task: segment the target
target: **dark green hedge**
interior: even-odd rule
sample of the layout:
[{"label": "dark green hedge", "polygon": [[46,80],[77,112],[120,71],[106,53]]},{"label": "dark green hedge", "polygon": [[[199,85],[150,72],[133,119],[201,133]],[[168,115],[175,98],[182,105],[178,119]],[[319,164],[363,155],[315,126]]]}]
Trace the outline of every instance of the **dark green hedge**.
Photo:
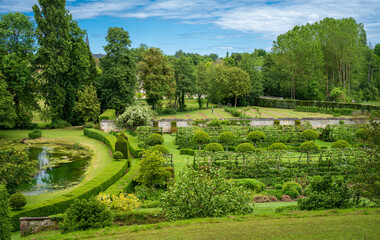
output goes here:
[{"label": "dark green hedge", "polygon": [[128,139],[129,149],[130,153],[136,158],[141,158],[141,152],[145,151],[144,150],[144,149],[138,147],[138,143],[137,143],[135,138],[129,135],[128,137],[129,141]]},{"label": "dark green hedge", "polygon": [[344,103],[324,101],[301,100],[296,100],[288,99],[282,100],[278,99],[260,98],[254,98],[254,104],[255,106],[275,108],[294,109],[298,106],[302,106],[322,108],[329,108],[333,109],[338,108],[355,109],[364,112],[365,110],[370,111],[380,110],[380,106],[366,105],[355,103]]},{"label": "dark green hedge", "polygon": [[84,128],[84,135],[91,138],[94,138],[104,143],[111,149],[112,153],[115,152],[115,144],[117,140],[117,138],[116,137],[112,135],[101,131],[96,129],[86,128]]},{"label": "dark green hedge", "polygon": [[138,209],[140,210],[130,212],[118,213],[114,215],[114,221],[118,223],[119,224],[127,225],[144,224],[149,224],[161,222],[165,221],[165,217],[162,211],[158,209]]},{"label": "dark green hedge", "polygon": [[99,122],[103,120],[111,120],[116,118],[116,110],[114,109],[107,109],[106,111],[102,113],[99,117]]}]

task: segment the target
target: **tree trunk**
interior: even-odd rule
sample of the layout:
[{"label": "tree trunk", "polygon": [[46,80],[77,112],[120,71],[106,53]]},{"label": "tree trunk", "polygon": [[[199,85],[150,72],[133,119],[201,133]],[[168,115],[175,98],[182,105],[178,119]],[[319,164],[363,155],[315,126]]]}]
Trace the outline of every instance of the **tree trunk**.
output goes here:
[{"label": "tree trunk", "polygon": [[237,105],[237,96],[235,96],[235,108]]}]

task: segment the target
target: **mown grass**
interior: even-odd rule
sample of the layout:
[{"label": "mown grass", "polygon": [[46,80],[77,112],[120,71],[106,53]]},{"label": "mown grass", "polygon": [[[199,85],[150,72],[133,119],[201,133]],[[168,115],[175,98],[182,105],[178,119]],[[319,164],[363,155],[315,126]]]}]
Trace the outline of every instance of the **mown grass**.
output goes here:
[{"label": "mown grass", "polygon": [[69,233],[64,235],[56,231],[52,232],[44,232],[30,236],[24,239],[126,239],[377,239],[380,234],[380,214],[379,209],[350,209],[346,210],[335,210],[302,212],[298,211],[289,213],[275,214],[267,216],[250,215],[242,216],[230,216],[222,218],[204,218],[145,225],[120,227],[111,227],[107,228]]}]

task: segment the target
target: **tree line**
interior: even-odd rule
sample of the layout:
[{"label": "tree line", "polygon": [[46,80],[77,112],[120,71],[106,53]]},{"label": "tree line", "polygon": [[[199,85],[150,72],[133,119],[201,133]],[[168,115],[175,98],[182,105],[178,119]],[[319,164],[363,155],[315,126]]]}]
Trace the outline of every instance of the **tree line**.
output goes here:
[{"label": "tree line", "polygon": [[170,99],[169,109],[186,110],[186,100],[189,96],[196,97],[200,108],[208,107],[209,102],[237,106],[253,105],[253,99],[262,95],[308,100],[361,101],[375,100],[379,98],[380,80],[380,44],[373,46],[367,43],[366,34],[363,24],[357,22],[352,18],[335,19],[327,18],[315,23],[297,26],[285,33],[278,36],[270,52],[258,48],[252,53],[229,53],[224,57],[220,57],[216,54],[201,55],[196,53],[186,53],[180,50],[173,55],[165,55],[160,49],[142,44],[136,48],[132,48],[129,33],[122,28],[112,26],[108,30],[104,50],[106,55],[96,62],[84,39],[86,33],[78,25],[66,8],[65,0],[52,1],[40,0],[33,7],[34,19],[18,12],[1,15],[0,22],[0,128],[29,127],[33,118],[33,112],[39,111],[42,119],[50,119],[54,122],[66,121],[72,124],[80,124],[90,121],[96,121],[100,111],[110,108],[115,109],[119,115],[128,106],[134,104],[136,98],[141,98],[141,94],[137,91],[143,89],[147,103],[158,112],[162,110],[161,99]]}]

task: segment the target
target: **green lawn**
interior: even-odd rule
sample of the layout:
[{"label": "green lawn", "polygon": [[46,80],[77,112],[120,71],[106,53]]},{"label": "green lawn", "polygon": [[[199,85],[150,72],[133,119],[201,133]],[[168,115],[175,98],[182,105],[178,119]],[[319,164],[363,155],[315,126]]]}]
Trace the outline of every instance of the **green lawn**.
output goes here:
[{"label": "green lawn", "polygon": [[[109,163],[113,160],[110,152],[107,146],[101,142],[95,139],[89,138],[83,135],[83,129],[78,127],[72,127],[74,128],[58,129],[46,130],[42,130],[42,139],[35,140],[36,142],[59,143],[65,143],[70,144],[79,143],[83,145],[88,146],[94,153],[93,159],[88,167],[84,178],[81,183],[77,185],[70,188],[36,196],[28,196],[27,198],[28,204],[34,204],[65,194],[87,182],[94,177],[100,174]],[[13,139],[22,139],[26,137],[30,130],[4,130],[0,132],[0,138]]]},{"label": "green lawn", "polygon": [[270,216],[246,215],[248,216],[232,216],[221,218],[205,218],[145,225],[136,226],[112,227],[101,229],[76,232],[63,235],[56,231],[50,232],[43,232],[24,239],[103,239],[101,240],[110,239],[379,239],[380,233],[380,212],[376,209],[350,209],[348,210],[335,210],[287,213],[283,214],[274,214]]}]

